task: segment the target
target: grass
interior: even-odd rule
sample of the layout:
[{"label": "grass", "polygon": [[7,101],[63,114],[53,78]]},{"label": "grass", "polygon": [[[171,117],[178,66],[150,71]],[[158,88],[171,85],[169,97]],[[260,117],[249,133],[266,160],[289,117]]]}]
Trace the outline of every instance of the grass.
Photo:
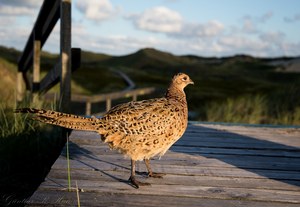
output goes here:
[{"label": "grass", "polygon": [[206,104],[206,120],[213,122],[219,122],[220,119],[223,122],[238,123],[261,124],[268,124],[291,125],[300,125],[300,98],[298,94],[300,94],[300,89],[290,88],[286,88],[271,94],[265,95],[260,94],[243,96],[235,98],[229,98],[224,101],[220,102],[213,101],[213,102]]},{"label": "grass", "polygon": [[[146,98],[163,96],[168,85],[171,76],[178,72],[185,72],[191,76],[195,83],[195,86],[189,86],[186,90],[189,105],[189,109],[194,115],[191,119],[201,121],[232,122],[254,123],[299,124],[298,112],[300,104],[297,92],[300,90],[300,74],[295,72],[279,72],[278,67],[284,68],[284,64],[280,65],[269,64],[273,61],[288,61],[293,59],[293,57],[272,58],[256,58],[244,55],[222,58],[206,58],[189,55],[190,56],[177,56],[153,49],[148,48],[140,50],[135,53],[123,56],[112,56],[82,51],[82,65],[72,76],[72,93],[79,94],[90,95],[122,90],[126,87],[124,81],[110,70],[112,68],[123,71],[136,83],[137,87],[156,87],[158,92],[145,97]],[[0,68],[6,68],[5,73],[17,67],[13,64],[14,58],[18,56],[18,51],[12,49],[0,47]],[[41,60],[41,66],[43,74],[52,68],[59,56],[43,52]],[[15,83],[12,78],[7,78],[5,82],[1,81],[0,86],[9,88],[14,87]],[[84,113],[84,105],[76,103],[71,109],[77,108],[75,113]],[[9,94],[13,94],[12,90],[2,90],[0,93],[0,102],[3,93]],[[250,112],[245,113],[241,108],[248,108],[251,106]],[[59,91],[57,86],[51,92]],[[0,69],[0,74],[4,77],[10,77],[2,74]]]},{"label": "grass", "polygon": [[[1,112],[0,117],[0,125],[1,129],[0,142],[0,195],[0,206],[21,206],[25,202],[27,198],[33,194],[36,189],[44,179],[49,171],[53,163],[58,157],[65,142],[65,140],[61,138],[61,131],[57,128],[43,125],[38,122],[28,119],[28,117],[13,113],[13,108],[2,104],[0,107]],[[34,105],[38,107],[42,105],[39,103]]]}]

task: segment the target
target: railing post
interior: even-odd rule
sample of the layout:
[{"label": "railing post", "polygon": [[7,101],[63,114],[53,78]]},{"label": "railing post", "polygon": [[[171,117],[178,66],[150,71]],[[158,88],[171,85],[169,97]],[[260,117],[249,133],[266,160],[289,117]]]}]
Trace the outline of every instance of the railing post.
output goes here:
[{"label": "railing post", "polygon": [[63,112],[68,112],[70,107],[71,93],[71,0],[61,0],[60,11],[61,22],[60,33],[61,55],[61,70],[60,85],[61,83],[60,90],[60,110],[65,111]]},{"label": "railing post", "polygon": [[86,103],[86,115],[91,115],[91,103],[92,102],[88,101]]},{"label": "railing post", "polygon": [[112,99],[108,98],[106,100],[106,111],[109,111],[111,108],[111,100]]},{"label": "railing post", "polygon": [[17,77],[17,82],[16,93],[16,97],[17,103],[19,103],[23,100],[24,96],[24,86],[25,84],[23,78],[23,72],[19,71],[18,70]]},{"label": "railing post", "polygon": [[33,75],[32,86],[32,90],[34,98],[36,97],[40,87],[40,65],[41,47],[41,41],[40,34],[37,30],[39,29],[37,28],[35,32],[34,31],[33,46]]},{"label": "railing post", "polygon": [[137,93],[134,93],[133,95],[133,99],[131,100],[136,101],[137,101]]}]

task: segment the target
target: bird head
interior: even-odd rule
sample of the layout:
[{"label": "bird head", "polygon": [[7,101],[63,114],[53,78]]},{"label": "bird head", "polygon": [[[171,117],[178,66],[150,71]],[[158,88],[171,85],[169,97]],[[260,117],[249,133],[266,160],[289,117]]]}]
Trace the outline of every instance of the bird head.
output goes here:
[{"label": "bird head", "polygon": [[176,87],[183,90],[186,86],[190,84],[194,84],[194,83],[191,78],[187,75],[183,73],[179,73],[177,74],[173,77],[172,82],[175,86],[176,84]]}]

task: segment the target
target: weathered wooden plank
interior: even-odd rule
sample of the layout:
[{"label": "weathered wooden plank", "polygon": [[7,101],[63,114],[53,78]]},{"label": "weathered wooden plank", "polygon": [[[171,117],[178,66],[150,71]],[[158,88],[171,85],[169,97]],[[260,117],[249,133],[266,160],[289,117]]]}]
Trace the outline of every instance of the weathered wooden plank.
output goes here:
[{"label": "weathered wooden plank", "polygon": [[[294,140],[296,141],[290,141],[289,145],[282,144],[271,142],[265,141],[263,142],[258,140],[248,139],[233,140],[209,137],[201,138],[196,138],[192,139],[188,136],[184,136],[176,142],[175,145],[186,146],[212,147],[229,148],[233,148],[260,149],[267,149],[284,150],[291,151],[300,152],[300,148],[294,146],[294,142],[296,143],[299,142],[299,138]],[[83,144],[83,146],[86,142],[88,145],[98,144],[96,143],[101,144],[100,137],[99,135],[95,135],[96,139],[92,138],[80,137],[71,137],[71,141],[78,144]]]},{"label": "weathered wooden plank", "polygon": [[272,142],[277,144],[288,145],[300,148],[299,138],[300,136],[300,129],[284,129],[278,128],[280,129],[274,129],[271,131],[257,130],[250,132],[246,131],[242,132],[236,131],[224,131],[216,130],[213,132],[208,132],[204,133],[198,132],[191,132],[188,130],[185,135],[187,135],[187,138],[195,139],[195,137],[199,137],[199,138],[203,139],[203,137],[213,138],[217,138],[219,140],[224,140],[225,142],[226,138],[230,138],[226,140],[230,140],[234,142],[239,140],[248,141],[255,141],[259,142],[259,141],[272,143]]},{"label": "weathered wooden plank", "polygon": [[[276,150],[268,149],[256,149],[250,148],[244,149],[236,148],[208,147],[187,146],[185,145],[176,144],[171,147],[169,151],[191,154],[196,155],[205,156],[208,154],[232,155],[249,156],[255,156],[259,157],[262,156],[266,157],[270,157],[270,159],[274,159],[276,157],[282,157],[293,158],[297,159],[300,158],[300,151],[296,150],[282,150],[274,149]],[[97,142],[93,142],[94,145],[87,145],[86,141],[83,141],[80,148],[76,145],[70,144],[70,151],[75,153],[83,149],[85,150],[80,152],[82,153],[86,152],[97,156],[105,154],[109,154],[108,152],[109,148],[107,144]]]},{"label": "weathered wooden plank", "polygon": [[[108,182],[103,182],[99,183],[94,181],[86,180],[77,180],[78,187],[85,192],[99,192],[122,193],[138,195],[153,195],[170,196],[187,197],[202,198],[229,199],[239,199],[261,201],[286,202],[291,203],[296,203],[300,204],[300,191],[293,191],[265,189],[236,188],[228,187],[197,186],[175,185],[170,185],[154,183],[150,180],[151,186],[144,187],[137,190],[131,187],[125,179],[122,184],[119,180]],[[67,180],[63,179],[54,179],[42,186],[43,189],[64,190],[67,185]],[[72,185],[75,186],[75,180]]]},{"label": "weathered wooden plank", "polygon": [[[148,207],[155,207],[159,206],[172,207],[180,206],[199,207],[214,207],[219,206],[226,207],[230,207],[234,206],[239,207],[284,207],[294,207],[299,206],[299,204],[280,202],[281,203],[268,201],[266,202],[257,201],[241,200],[224,200],[208,198],[198,198],[184,197],[170,196],[170,197],[155,195],[135,195],[123,193],[90,192],[86,193],[80,193],[80,200],[81,206],[92,206],[103,207],[112,206],[119,207],[128,206],[137,207],[141,206]],[[29,201],[28,205],[33,205],[42,206],[46,205],[61,206],[77,206],[77,198],[75,192],[55,191],[44,191],[42,190],[35,193],[34,197],[37,198],[33,201]]]},{"label": "weathered wooden plank", "polygon": [[[274,180],[266,178],[252,178],[234,177],[236,178],[228,177],[220,177],[211,175],[203,176],[198,176],[166,174],[162,180],[158,179],[148,178],[153,182],[159,182],[160,184],[173,185],[182,185],[191,186],[195,185],[198,186],[225,187],[241,188],[264,189],[298,191],[299,193],[300,180],[292,180],[288,183],[284,180]],[[98,182],[101,186],[101,182],[108,182],[112,181],[112,177],[108,175],[111,174],[116,177],[126,177],[126,173],[117,170],[113,171],[106,171],[82,170],[75,170],[71,169],[71,179],[75,181],[82,180],[88,180]],[[52,169],[47,178],[51,181],[54,179],[66,179],[67,174],[66,170],[58,169]]]},{"label": "weathered wooden plank", "polygon": [[[253,169],[225,168],[219,167],[197,166],[191,166],[163,165],[152,162],[151,166],[156,171],[168,174],[186,175],[203,176],[211,176],[234,177],[262,178],[266,177],[270,179],[279,179],[300,180],[300,175],[299,171],[286,171],[263,169]],[[79,160],[70,160],[71,169],[78,170],[90,170],[113,171],[122,171],[126,174],[129,174],[130,162],[124,163],[113,163],[109,161],[101,160],[89,160],[85,161]],[[65,169],[67,163],[62,161],[57,161],[53,167],[55,169]],[[144,166],[142,163],[137,165],[137,171],[146,171]]]},{"label": "weathered wooden plank", "polygon": [[208,124],[200,126],[196,125],[190,124],[188,130],[189,128],[189,132],[202,134],[203,133],[213,133],[228,134],[249,135],[255,135],[262,136],[269,135],[271,134],[275,136],[279,135],[286,136],[290,136],[299,135],[300,133],[300,129],[299,127],[289,128],[283,126],[281,129],[280,126],[279,126],[275,128],[257,127],[245,126],[236,126],[216,125],[210,125]]},{"label": "weathered wooden plank", "polygon": [[236,131],[243,132],[241,131],[248,132],[260,130],[265,131],[271,131],[280,129],[285,131],[286,130],[290,131],[299,130],[300,128],[299,126],[295,126],[275,125],[260,125],[242,124],[228,123],[223,124],[215,123],[209,123],[193,121],[190,121],[189,124],[192,128],[190,129],[197,130],[204,128],[208,130],[211,129],[213,130],[216,129],[223,131],[225,131],[230,130],[231,132]]},{"label": "weathered wooden plank", "polygon": [[190,133],[188,130],[184,135],[183,137],[188,140],[195,140],[209,141],[211,138],[211,141],[217,140],[221,140],[225,142],[245,142],[243,141],[250,142],[256,142],[261,141],[268,142],[272,142],[280,144],[293,143],[297,144],[300,134],[287,135],[275,134],[265,134],[261,134],[258,132],[254,134],[250,134],[223,133],[214,132],[206,133]]},{"label": "weathered wooden plank", "polygon": [[[244,159],[240,155],[238,160],[236,156],[219,156],[215,158],[207,156],[208,157],[203,157],[188,155],[183,153],[172,154],[169,151],[164,157],[159,160],[155,159],[151,161],[160,165],[175,165],[188,166],[211,167],[234,168],[238,167],[244,169],[265,169],[287,171],[300,171],[300,159],[281,159],[283,158],[276,159],[276,157],[272,158],[265,158],[261,159],[258,157],[254,160],[252,156]],[[110,151],[109,150],[110,154],[103,154],[98,156],[87,154],[76,155],[72,155],[72,149],[70,157],[72,159],[79,159],[79,157],[81,161],[86,161],[93,160],[96,162],[106,161],[114,164],[123,165],[127,165],[129,161],[128,158],[124,158],[122,155],[116,154]],[[66,161],[63,159],[59,161],[56,161],[64,163]]]},{"label": "weathered wooden plank", "polygon": [[189,147],[177,145],[174,145],[170,150],[177,152],[185,153],[198,154],[220,154],[227,155],[225,154],[232,155],[239,155],[243,156],[244,155],[260,156],[273,157],[270,159],[274,159],[276,157],[282,157],[299,158],[300,160],[300,151],[296,150],[277,150],[279,149],[274,150],[268,149],[264,150],[252,149],[251,148],[245,149],[238,149],[232,148],[226,149],[222,148],[196,147]]},{"label": "weathered wooden plank", "polygon": [[277,144],[273,144],[269,142],[258,142],[253,144],[249,143],[236,143],[212,142],[203,142],[195,140],[191,141],[185,141],[184,139],[180,139],[182,140],[177,141],[175,145],[193,146],[202,147],[211,147],[228,148],[232,148],[251,149],[260,149],[287,150],[293,150],[298,152],[299,150],[299,148],[297,148],[285,145]]}]

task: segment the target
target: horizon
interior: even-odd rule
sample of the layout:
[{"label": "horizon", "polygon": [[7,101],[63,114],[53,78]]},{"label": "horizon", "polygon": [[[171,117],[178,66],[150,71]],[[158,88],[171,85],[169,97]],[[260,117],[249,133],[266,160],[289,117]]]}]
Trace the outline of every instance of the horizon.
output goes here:
[{"label": "horizon", "polygon": [[[239,55],[243,55],[261,58],[292,57],[299,57],[300,53],[300,13],[298,9],[300,5],[300,1],[292,0],[288,3],[284,0],[273,1],[269,0],[262,1],[254,0],[250,2],[241,2],[237,0],[229,0],[223,5],[219,1],[195,0],[163,0],[131,2],[127,0],[120,2],[116,0],[89,0],[85,1],[73,0],[72,5],[72,47],[78,47],[85,51],[107,54],[115,56],[121,56],[134,53],[141,49],[151,48],[177,55],[193,55],[201,57],[227,57]],[[16,0],[10,1],[0,0],[0,36],[2,40],[1,45],[22,51],[32,30],[33,25],[36,20],[42,1],[38,0],[24,0],[20,3]],[[52,53],[59,53],[59,24],[57,24],[42,50]]]},{"label": "horizon", "polygon": [[[180,57],[193,56],[201,58],[205,58],[209,59],[212,58],[219,59],[226,58],[241,57],[239,56],[251,57],[257,59],[278,59],[287,58],[296,59],[300,59],[300,55],[294,56],[274,56],[276,57],[262,56],[261,57],[245,54],[234,54],[226,56],[203,56],[192,54],[184,54],[180,55],[174,54],[172,52],[160,50],[159,49],[146,47],[147,48],[141,48],[136,50],[131,53],[119,55],[110,54],[106,53],[92,51],[86,50],[81,48],[81,52],[94,53],[94,54],[105,55],[113,57],[121,57],[125,56],[132,55],[140,51],[151,49],[155,50],[158,52],[160,52],[170,54],[174,56]],[[23,51],[18,49],[14,47],[10,47],[2,45],[0,45],[0,49],[2,46],[3,48],[16,50],[18,52],[22,53]],[[59,55],[59,52],[53,52],[44,50],[41,52],[44,52],[53,55]]]}]

